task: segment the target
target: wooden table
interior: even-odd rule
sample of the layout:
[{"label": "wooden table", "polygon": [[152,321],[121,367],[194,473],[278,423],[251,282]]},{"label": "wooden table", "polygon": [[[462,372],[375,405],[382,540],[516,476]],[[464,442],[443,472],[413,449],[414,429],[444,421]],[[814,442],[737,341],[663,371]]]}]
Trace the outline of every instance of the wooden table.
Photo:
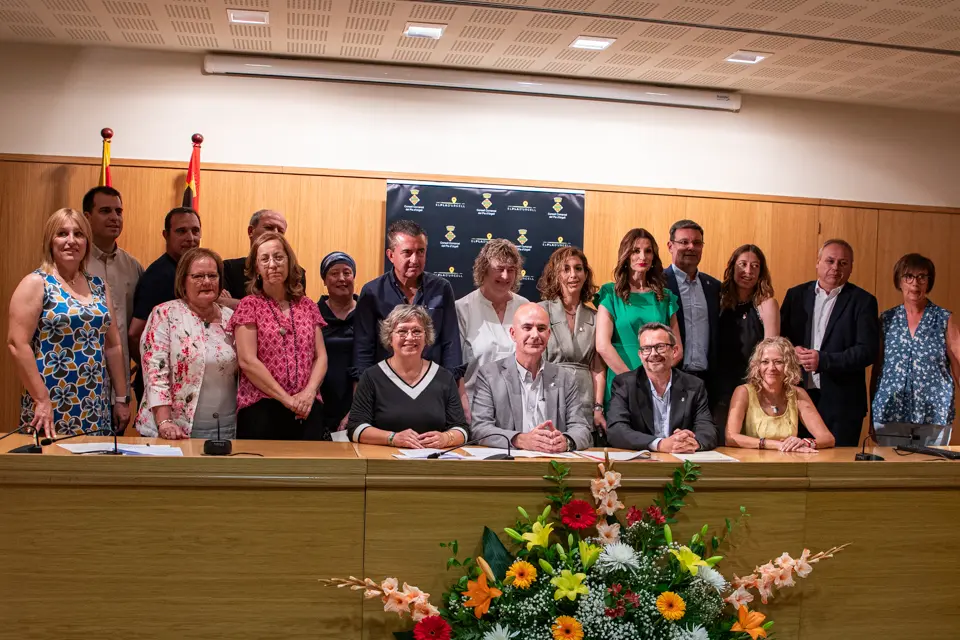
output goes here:
[{"label": "wooden table", "polygon": [[[438,543],[458,539],[462,555],[476,555],[484,524],[498,531],[515,520],[517,504],[536,511],[543,507],[545,460],[488,461],[394,460],[391,448],[335,443],[235,441],[234,451],[261,453],[264,457],[201,458],[202,442],[185,441],[183,458],[75,456],[54,445],[42,455],[0,455],[0,561],[5,577],[0,593],[0,638],[357,638],[389,640],[398,620],[374,602],[363,603],[358,593],[321,587],[315,579],[328,576],[396,576],[435,594],[434,602],[456,576],[443,570],[448,553]],[[815,455],[723,449],[742,463],[707,463],[675,531],[686,539],[705,522],[717,527],[743,504],[752,515],[745,528],[737,532],[723,572],[743,574],[785,551],[818,550],[849,541],[854,544],[835,559],[816,566],[811,577],[782,592],[765,610],[776,620],[779,639],[957,637],[960,551],[954,543],[960,466],[918,455],[900,457],[890,449],[875,448],[889,463],[853,462],[854,449],[825,450]],[[655,454],[658,461],[617,463],[625,478],[621,497],[627,504],[648,505],[679,462],[667,454]],[[573,460],[572,486],[585,498],[596,463]],[[30,440],[15,435],[0,443],[2,452]],[[161,443],[155,440],[124,438],[122,442]]]}]

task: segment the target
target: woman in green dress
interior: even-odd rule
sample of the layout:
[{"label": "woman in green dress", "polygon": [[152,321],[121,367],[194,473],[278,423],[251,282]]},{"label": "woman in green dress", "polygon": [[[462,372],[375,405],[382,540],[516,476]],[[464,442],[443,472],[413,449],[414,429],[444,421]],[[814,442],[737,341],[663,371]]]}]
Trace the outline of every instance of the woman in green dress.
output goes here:
[{"label": "woman in green dress", "polygon": [[658,322],[671,326],[677,342],[677,362],[682,361],[683,356],[676,313],[679,305],[677,298],[665,285],[664,272],[655,238],[646,229],[636,228],[629,231],[621,240],[613,282],[603,285],[593,301],[598,310],[596,321],[596,348],[608,367],[604,407],[608,405],[614,376],[640,368],[638,331],[645,323]]}]

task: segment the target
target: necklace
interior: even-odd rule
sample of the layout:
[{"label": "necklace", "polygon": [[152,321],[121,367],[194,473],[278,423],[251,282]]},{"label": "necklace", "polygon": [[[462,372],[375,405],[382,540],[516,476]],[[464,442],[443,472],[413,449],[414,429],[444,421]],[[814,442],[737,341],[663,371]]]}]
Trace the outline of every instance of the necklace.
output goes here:
[{"label": "necklace", "polygon": [[202,314],[188,304],[188,306],[191,310],[203,323],[205,328],[209,328],[211,324],[214,324],[216,320],[221,319],[222,321],[222,316],[220,310],[219,305],[214,304],[209,313]]},{"label": "necklace", "polygon": [[59,271],[60,270],[56,269],[56,273],[65,284],[69,284],[71,287],[75,288],[75,283],[77,279],[81,275],[79,271],[75,273],[73,278],[69,280],[64,277]]},{"label": "necklace", "polygon": [[[292,336],[295,370],[295,385],[291,385],[290,376],[289,358],[284,358],[286,369],[287,387],[293,389],[299,386],[299,362],[297,356],[297,340],[295,324],[294,307],[291,303],[289,307]],[[272,314],[279,329],[279,333],[283,342],[284,352],[287,352],[286,343],[286,329],[282,326],[280,317],[277,313],[273,306],[275,302],[273,299],[265,296]],[[276,302],[277,306],[280,306],[279,302]]]},{"label": "necklace", "polygon": [[779,415],[781,411],[780,407],[778,402],[771,401],[770,396],[767,392],[764,391],[764,395],[767,401],[767,404],[775,416]]}]

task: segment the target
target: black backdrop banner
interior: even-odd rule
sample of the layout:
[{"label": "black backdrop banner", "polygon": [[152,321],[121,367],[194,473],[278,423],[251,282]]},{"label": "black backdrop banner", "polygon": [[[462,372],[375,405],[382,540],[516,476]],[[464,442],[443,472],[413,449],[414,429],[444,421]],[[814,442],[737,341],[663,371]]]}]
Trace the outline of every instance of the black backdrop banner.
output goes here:
[{"label": "black backdrop banner", "polygon": [[584,191],[543,190],[532,188],[443,183],[411,183],[387,181],[386,225],[401,219],[413,220],[425,228],[428,238],[426,270],[449,280],[458,299],[475,289],[472,275],[474,260],[482,247],[489,239],[500,238],[508,239],[516,245],[524,260],[520,294],[533,302],[540,299],[536,284],[551,254],[558,248],[572,245],[582,248],[584,229]]}]

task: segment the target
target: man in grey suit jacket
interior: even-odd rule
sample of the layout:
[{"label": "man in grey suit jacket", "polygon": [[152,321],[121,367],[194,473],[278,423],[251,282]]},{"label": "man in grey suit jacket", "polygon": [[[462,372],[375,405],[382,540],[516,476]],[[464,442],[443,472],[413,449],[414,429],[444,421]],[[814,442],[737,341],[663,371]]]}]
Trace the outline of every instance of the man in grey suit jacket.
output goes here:
[{"label": "man in grey suit jacket", "polygon": [[542,358],[550,336],[550,321],[547,312],[537,304],[528,303],[518,307],[509,332],[516,345],[516,355],[480,367],[476,378],[472,406],[471,439],[485,439],[483,444],[504,448],[504,435],[515,448],[555,453],[592,446],[592,432],[581,409],[580,394],[573,374]]},{"label": "man in grey suit jacket", "polygon": [[676,356],[676,340],[669,326],[658,323],[643,325],[639,332],[640,356],[644,367],[616,376],[613,383],[612,395],[606,417],[608,426],[607,437],[611,446],[625,449],[683,453],[712,449],[716,446],[718,434],[707,403],[707,394],[702,379],[670,367]]}]

